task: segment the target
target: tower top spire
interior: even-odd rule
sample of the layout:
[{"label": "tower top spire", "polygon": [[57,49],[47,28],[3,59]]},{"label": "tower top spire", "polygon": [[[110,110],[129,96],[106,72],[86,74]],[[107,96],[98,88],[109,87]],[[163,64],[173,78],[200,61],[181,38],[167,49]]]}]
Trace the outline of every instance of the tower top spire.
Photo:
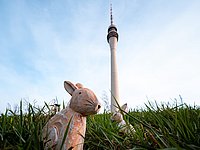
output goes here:
[{"label": "tower top spire", "polygon": [[110,5],[110,13],[111,25],[113,25],[113,21],[112,8],[112,2]]}]

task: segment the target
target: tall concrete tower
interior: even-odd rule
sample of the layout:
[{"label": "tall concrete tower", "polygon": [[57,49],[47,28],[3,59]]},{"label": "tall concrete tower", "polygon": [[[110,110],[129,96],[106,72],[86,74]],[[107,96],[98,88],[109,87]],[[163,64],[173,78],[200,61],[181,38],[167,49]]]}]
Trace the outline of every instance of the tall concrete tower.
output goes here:
[{"label": "tall concrete tower", "polygon": [[119,98],[118,81],[118,74],[117,70],[116,53],[118,39],[118,35],[116,26],[113,23],[112,8],[112,4],[110,7],[110,14],[111,24],[108,28],[108,31],[107,40],[110,46],[111,56],[111,112],[115,112],[117,110],[116,105],[117,107],[116,100],[119,104]]}]

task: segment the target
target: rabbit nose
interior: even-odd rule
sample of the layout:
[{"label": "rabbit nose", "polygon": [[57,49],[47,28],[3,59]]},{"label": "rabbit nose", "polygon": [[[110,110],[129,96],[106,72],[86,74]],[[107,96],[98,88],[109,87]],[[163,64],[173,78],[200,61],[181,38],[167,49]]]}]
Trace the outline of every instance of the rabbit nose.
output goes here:
[{"label": "rabbit nose", "polygon": [[98,112],[100,110],[101,106],[100,104],[97,104],[95,108],[95,111]]},{"label": "rabbit nose", "polygon": [[102,108],[101,107],[101,105],[98,105],[98,109]]}]

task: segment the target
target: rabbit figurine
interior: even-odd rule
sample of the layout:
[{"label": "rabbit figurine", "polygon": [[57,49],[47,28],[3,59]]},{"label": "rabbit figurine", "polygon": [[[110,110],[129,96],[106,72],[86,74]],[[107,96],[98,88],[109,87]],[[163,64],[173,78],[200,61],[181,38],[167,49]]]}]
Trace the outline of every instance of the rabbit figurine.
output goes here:
[{"label": "rabbit figurine", "polygon": [[83,148],[85,134],[86,126],[86,116],[90,115],[95,114],[100,110],[101,106],[96,96],[90,89],[86,88],[85,88],[79,83],[75,85],[68,81],[64,81],[64,87],[67,92],[72,96],[68,106],[66,108],[59,112],[54,115],[47,123],[44,127],[43,130],[44,148],[47,149],[52,149],[57,150],[61,148],[62,142],[68,123],[70,123],[69,126],[67,135],[62,148],[64,150],[72,149],[75,150],[82,150]]},{"label": "rabbit figurine", "polygon": [[[128,124],[124,121],[123,116],[120,111],[119,109],[118,111],[117,111],[114,113],[113,114],[111,117],[111,121],[113,121],[117,122],[117,123],[120,128],[120,132],[126,133],[130,133],[130,131],[135,132],[135,130],[133,126],[129,123]],[[127,113],[128,112],[127,103],[122,106],[121,107],[122,110]]]}]

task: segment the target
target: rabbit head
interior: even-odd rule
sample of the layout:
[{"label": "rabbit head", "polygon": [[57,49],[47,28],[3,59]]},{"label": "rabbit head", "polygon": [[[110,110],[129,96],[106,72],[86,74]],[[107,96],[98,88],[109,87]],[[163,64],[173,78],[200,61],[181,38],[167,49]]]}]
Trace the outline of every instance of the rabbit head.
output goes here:
[{"label": "rabbit head", "polygon": [[123,117],[121,113],[119,112],[115,112],[111,117],[111,121],[114,121],[118,123],[122,121],[123,119]]},{"label": "rabbit head", "polygon": [[[118,111],[117,111],[114,113],[113,114],[111,117],[111,120],[116,122],[119,123],[122,121],[123,121],[123,116],[120,111],[119,109]],[[128,112],[127,103],[122,106],[121,107],[122,110],[126,112]]]},{"label": "rabbit head", "polygon": [[70,102],[69,107],[75,111],[83,115],[83,116],[92,115],[90,114],[95,114],[100,110],[101,106],[95,94],[90,89],[86,88],[84,88],[82,84],[78,83],[75,85],[72,83],[68,81],[64,81],[64,87],[67,92],[72,96]]}]

